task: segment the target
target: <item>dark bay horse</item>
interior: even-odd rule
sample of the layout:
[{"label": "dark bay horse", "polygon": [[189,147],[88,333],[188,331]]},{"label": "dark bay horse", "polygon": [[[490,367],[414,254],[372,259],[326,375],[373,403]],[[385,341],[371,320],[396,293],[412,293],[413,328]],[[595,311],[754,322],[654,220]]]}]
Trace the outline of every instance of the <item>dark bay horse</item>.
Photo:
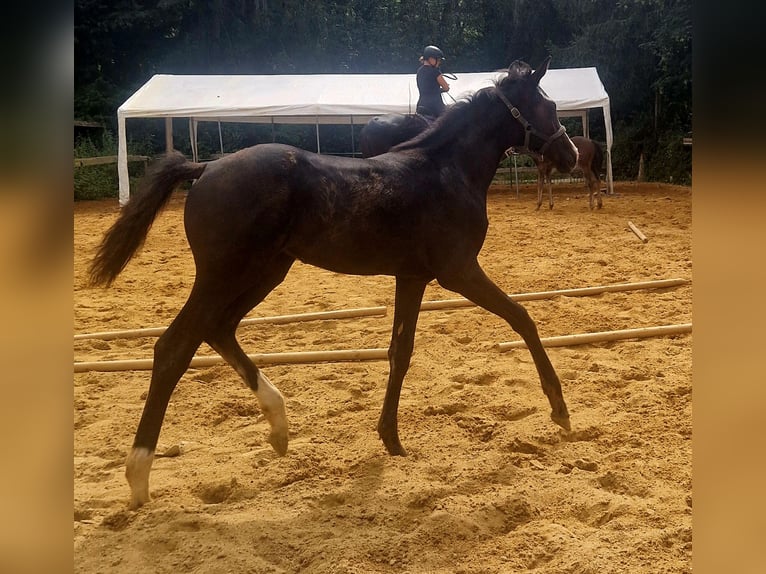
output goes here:
[{"label": "dark bay horse", "polygon": [[540,153],[544,148],[558,170],[569,171],[575,166],[577,151],[557,119],[555,104],[537,87],[549,65],[550,57],[536,70],[517,60],[497,85],[480,90],[471,99],[457,104],[420,135],[371,160],[324,156],[281,144],[260,144],[206,164],[191,162],[176,152],[157,162],[104,237],[90,268],[91,285],[110,285],[144,241],[153,220],[180,183],[196,179],[186,198],[184,220],[186,233],[196,266],[196,277],[187,302],[155,345],[150,387],[125,468],[134,509],[149,501],[149,476],[160,431],[171,394],[202,341],[219,353],[252,389],[271,428],[269,442],[280,456],[288,448],[288,423],[282,394],[247,356],[234,335],[239,321],[283,281],[295,259],[340,273],[395,276],[395,306],[389,353],[389,378],[377,429],[388,454],[407,455],[398,435],[397,414],[402,383],[409,366],[420,305],[427,284],[433,280],[506,320],[528,345],[551,408],[551,420],[569,430],[569,415],[558,377],[542,345],[535,324],[521,304],[513,301],[485,275],[476,259],[487,233],[486,192],[505,149],[523,143]]},{"label": "dark bay horse", "polygon": [[[363,158],[369,158],[386,152],[394,146],[411,139],[423,131],[435,120],[419,114],[405,114],[391,113],[376,116],[369,121],[362,129],[360,133],[360,150]],[[450,73],[442,72],[442,75],[451,80],[457,80],[457,75]],[[445,93],[456,103],[455,99],[447,92]]]},{"label": "dark bay horse", "polygon": [[391,113],[374,117],[363,127],[360,133],[360,149],[363,157],[368,158],[384,153],[394,146],[410,139],[422,132],[430,125],[429,119],[417,114],[395,114]]},{"label": "dark bay horse", "polygon": [[[601,174],[603,158],[603,152],[601,146],[593,140],[580,136],[574,136],[570,139],[578,149],[578,160],[575,168],[582,171],[589,193],[589,208],[593,210],[593,196],[596,195],[598,208],[602,209],[601,184]],[[549,199],[549,209],[553,209],[553,202],[551,176],[554,166],[553,162],[548,158],[534,154],[530,154],[538,170],[538,193],[537,210],[541,206],[543,199],[543,185],[547,184]]]}]

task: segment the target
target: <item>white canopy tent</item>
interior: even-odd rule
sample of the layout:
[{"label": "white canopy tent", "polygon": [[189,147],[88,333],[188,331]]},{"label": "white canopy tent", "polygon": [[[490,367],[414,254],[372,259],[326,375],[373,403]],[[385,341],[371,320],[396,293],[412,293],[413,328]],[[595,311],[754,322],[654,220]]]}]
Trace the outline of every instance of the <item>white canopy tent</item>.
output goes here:
[{"label": "white canopy tent", "polygon": [[[319,151],[319,124],[363,124],[376,115],[388,113],[413,113],[418,96],[414,74],[326,74],[304,75],[170,75],[160,74],[154,76],[118,108],[118,165],[120,206],[129,200],[128,155],[126,129],[126,120],[130,118],[166,118],[166,140],[168,147],[172,147],[172,118],[188,118],[193,159],[197,160],[197,126],[200,121],[305,124],[317,125],[317,147]],[[584,135],[588,137],[588,109],[602,108],[606,134],[607,182],[609,193],[613,190],[611,161],[612,131],[609,98],[595,68],[549,69],[541,82],[541,87],[556,103],[560,117],[581,117]],[[451,88],[445,101],[452,103],[450,96],[458,101],[482,88],[491,86],[504,72],[481,72],[477,73],[455,73],[458,79],[449,81]]]}]

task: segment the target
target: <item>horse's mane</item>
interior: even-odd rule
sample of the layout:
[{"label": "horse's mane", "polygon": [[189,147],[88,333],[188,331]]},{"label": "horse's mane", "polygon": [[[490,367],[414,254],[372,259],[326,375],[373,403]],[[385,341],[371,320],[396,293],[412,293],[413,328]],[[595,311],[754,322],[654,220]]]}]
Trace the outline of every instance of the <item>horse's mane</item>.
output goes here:
[{"label": "horse's mane", "polygon": [[[502,70],[510,73],[493,82],[493,86],[481,89],[449,107],[434,123],[421,133],[409,140],[394,146],[390,151],[403,151],[418,148],[436,149],[454,142],[466,129],[467,124],[474,123],[478,120],[491,121],[486,115],[485,111],[489,104],[497,99],[495,90],[504,88],[508,83],[512,84],[527,77],[532,71],[528,64],[517,60],[511,64],[508,70]],[[482,118],[477,118],[477,114]]]},{"label": "horse's mane", "polygon": [[438,147],[454,140],[460,133],[465,131],[466,122],[472,121],[476,106],[479,102],[489,99],[488,91],[492,88],[485,88],[450,106],[436,121],[415,137],[393,147],[391,151],[401,151],[415,148],[428,147]]}]

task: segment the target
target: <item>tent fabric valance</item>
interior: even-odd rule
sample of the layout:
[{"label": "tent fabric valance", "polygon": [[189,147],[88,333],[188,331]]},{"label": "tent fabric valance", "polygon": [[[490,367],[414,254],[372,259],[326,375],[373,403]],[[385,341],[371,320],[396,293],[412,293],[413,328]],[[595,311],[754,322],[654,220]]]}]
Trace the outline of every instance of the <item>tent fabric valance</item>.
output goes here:
[{"label": "tent fabric valance", "polygon": [[[120,205],[124,205],[129,199],[127,156],[126,118],[188,118],[194,127],[199,121],[313,124],[362,124],[375,115],[390,113],[413,113],[418,96],[415,74],[322,74],[300,75],[176,75],[158,74],[151,78],[118,108],[118,164]],[[556,103],[561,116],[581,116],[587,137],[587,109],[602,108],[604,115],[607,144],[607,180],[611,190],[611,152],[612,138],[609,98],[595,68],[549,69],[541,82],[541,87]],[[458,79],[450,81],[451,90],[445,101],[452,104],[450,96],[458,101],[483,88],[490,86],[504,75],[504,71],[456,73]]]}]

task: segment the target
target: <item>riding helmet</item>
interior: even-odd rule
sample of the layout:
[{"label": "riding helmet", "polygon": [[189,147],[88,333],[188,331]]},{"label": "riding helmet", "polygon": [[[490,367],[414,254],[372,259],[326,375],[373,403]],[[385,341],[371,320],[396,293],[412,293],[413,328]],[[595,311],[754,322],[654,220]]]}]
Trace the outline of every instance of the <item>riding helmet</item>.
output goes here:
[{"label": "riding helmet", "polygon": [[438,46],[430,45],[424,48],[422,54],[423,58],[427,59],[432,57],[438,59],[445,60],[444,54],[443,54],[442,50],[437,47]]}]

